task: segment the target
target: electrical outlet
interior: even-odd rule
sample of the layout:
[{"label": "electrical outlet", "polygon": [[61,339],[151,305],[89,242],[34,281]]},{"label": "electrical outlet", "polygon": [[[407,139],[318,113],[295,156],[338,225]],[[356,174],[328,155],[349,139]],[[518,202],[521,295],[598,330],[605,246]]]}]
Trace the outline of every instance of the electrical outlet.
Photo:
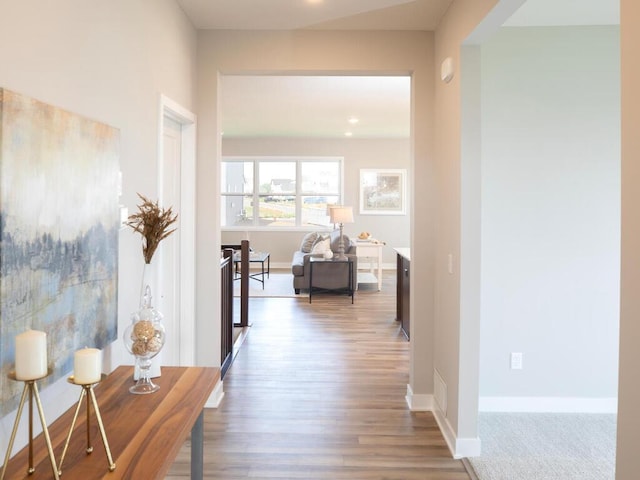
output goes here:
[{"label": "electrical outlet", "polygon": [[511,369],[515,369],[520,370],[523,368],[523,354],[520,352],[512,352],[511,355],[510,359]]}]

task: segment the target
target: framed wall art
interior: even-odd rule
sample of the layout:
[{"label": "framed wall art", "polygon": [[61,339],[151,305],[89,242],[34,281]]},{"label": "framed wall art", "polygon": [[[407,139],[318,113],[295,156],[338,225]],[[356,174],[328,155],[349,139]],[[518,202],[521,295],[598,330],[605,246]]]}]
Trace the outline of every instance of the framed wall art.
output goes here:
[{"label": "framed wall art", "polygon": [[102,349],[117,338],[117,316],[118,244],[120,223],[118,201],[119,157],[120,132],[115,128],[11,91],[0,88],[0,418],[18,406],[22,384],[7,379],[15,359],[14,339],[29,328],[47,333],[47,359],[53,374],[39,383],[44,387],[72,371],[75,350],[88,346]]},{"label": "framed wall art", "polygon": [[383,215],[406,215],[406,169],[360,169],[360,214]]}]

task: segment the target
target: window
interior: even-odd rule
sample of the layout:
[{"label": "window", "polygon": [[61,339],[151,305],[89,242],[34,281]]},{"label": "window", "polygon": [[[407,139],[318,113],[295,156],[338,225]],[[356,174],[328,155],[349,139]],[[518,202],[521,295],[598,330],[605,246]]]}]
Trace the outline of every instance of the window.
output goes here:
[{"label": "window", "polygon": [[342,169],[343,159],[334,157],[292,158],[263,157],[259,158],[223,158],[221,176],[221,227],[262,227],[275,228],[319,226],[324,227],[330,225],[327,210],[327,204],[340,204],[342,196]]}]

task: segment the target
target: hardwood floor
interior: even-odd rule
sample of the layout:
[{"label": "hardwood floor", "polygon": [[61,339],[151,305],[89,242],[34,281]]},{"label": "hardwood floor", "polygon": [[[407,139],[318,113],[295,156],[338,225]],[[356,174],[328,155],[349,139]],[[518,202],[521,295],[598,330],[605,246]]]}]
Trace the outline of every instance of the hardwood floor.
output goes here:
[{"label": "hardwood floor", "polygon": [[[348,296],[318,295],[310,305],[307,298],[251,298],[250,319],[253,325],[224,381],[225,396],[219,408],[205,410],[205,479],[329,479],[470,480],[461,461],[453,460],[431,412],[409,412],[405,399],[408,376],[409,345],[395,321],[395,282],[392,271],[385,275],[383,292],[359,290],[353,306]],[[174,480],[189,478],[189,445],[187,441],[166,479]]]}]

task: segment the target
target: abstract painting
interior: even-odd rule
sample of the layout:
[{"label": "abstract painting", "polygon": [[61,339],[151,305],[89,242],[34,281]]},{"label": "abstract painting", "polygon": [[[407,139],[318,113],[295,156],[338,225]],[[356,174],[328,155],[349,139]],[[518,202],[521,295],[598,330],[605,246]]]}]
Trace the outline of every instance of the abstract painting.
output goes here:
[{"label": "abstract painting", "polygon": [[109,126],[5,89],[0,89],[0,417],[16,409],[23,384],[7,378],[15,363],[15,336],[30,328],[46,332],[48,361],[53,373],[38,383],[43,387],[73,371],[73,355],[76,350],[85,347],[103,348],[117,338],[117,269],[119,218],[118,201],[119,153],[119,130]]},{"label": "abstract painting", "polygon": [[402,169],[360,169],[360,214],[393,215],[406,215],[406,170]]}]

